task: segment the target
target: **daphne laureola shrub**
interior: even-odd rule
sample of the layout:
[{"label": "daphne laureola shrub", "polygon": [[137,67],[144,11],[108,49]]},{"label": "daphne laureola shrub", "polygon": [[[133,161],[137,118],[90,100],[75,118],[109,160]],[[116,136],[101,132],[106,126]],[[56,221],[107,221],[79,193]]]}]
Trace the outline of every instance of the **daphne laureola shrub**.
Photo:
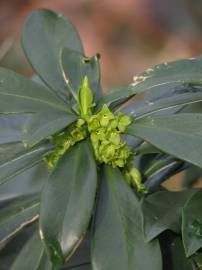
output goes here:
[{"label": "daphne laureola shrub", "polygon": [[[86,57],[79,35],[68,19],[49,10],[41,9],[33,12],[26,20],[22,34],[22,47],[35,73],[32,80],[2,67],[0,69],[0,141],[0,239],[1,243],[0,262],[0,269],[25,270],[73,269],[84,270],[181,270],[201,269],[202,225],[201,207],[202,199],[202,191],[192,186],[201,174],[202,160],[202,57],[187,59],[158,65],[134,76],[133,81],[127,86],[103,92],[100,80],[99,55]],[[161,185],[165,180],[182,171],[186,172],[183,191],[171,192]],[[136,102],[134,96],[143,93],[141,101]]]}]

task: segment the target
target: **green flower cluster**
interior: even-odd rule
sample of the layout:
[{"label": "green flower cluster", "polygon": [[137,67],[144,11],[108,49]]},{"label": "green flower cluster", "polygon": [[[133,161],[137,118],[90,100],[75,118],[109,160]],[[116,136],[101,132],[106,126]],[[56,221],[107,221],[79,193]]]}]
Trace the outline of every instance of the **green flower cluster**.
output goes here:
[{"label": "green flower cluster", "polygon": [[95,156],[97,161],[101,163],[105,163],[113,166],[114,167],[124,167],[128,161],[132,154],[132,152],[128,146],[121,139],[121,133],[123,133],[125,129],[131,122],[130,118],[120,113],[116,117],[113,114],[105,104],[102,109],[98,114],[89,116],[86,120],[81,118],[72,124],[66,129],[60,133],[52,136],[51,141],[56,147],[54,151],[45,158],[47,163],[50,170],[55,166],[57,162],[69,147],[82,140],[86,138],[90,135],[91,142],[94,150]]},{"label": "green flower cluster", "polygon": [[69,147],[74,145],[76,143],[84,139],[88,136],[88,133],[86,124],[85,120],[81,119],[79,119],[73,123],[66,129],[60,133],[53,136],[52,136],[51,140],[52,144],[56,146],[56,147],[52,153],[45,157],[45,160],[47,164],[49,170],[52,170],[60,158],[66,151]]},{"label": "green flower cluster", "polygon": [[90,116],[87,120],[88,129],[90,136],[91,141],[94,151],[97,162],[104,163],[111,165],[113,167],[119,167],[123,168],[127,163],[132,154],[132,152],[128,146],[121,139],[121,133],[123,133],[128,125],[132,122],[129,116],[124,115],[120,113],[116,116],[112,113],[105,104],[102,109],[98,114]]},{"label": "green flower cluster", "polygon": [[124,115],[120,112],[116,115],[113,114],[105,104],[101,111],[93,116],[91,109],[93,105],[93,95],[89,85],[88,77],[85,77],[79,90],[77,104],[79,106],[80,118],[69,126],[69,127],[60,133],[52,136],[51,141],[56,147],[54,151],[45,158],[46,161],[50,170],[54,167],[62,155],[66,152],[68,148],[72,146],[76,143],[89,137],[93,148],[96,160],[100,163],[104,163],[110,165],[114,168],[118,167],[121,168],[126,177],[126,179],[131,186],[141,192],[147,192],[142,182],[141,175],[131,162],[134,153],[121,138],[127,126],[131,124],[131,117]]}]

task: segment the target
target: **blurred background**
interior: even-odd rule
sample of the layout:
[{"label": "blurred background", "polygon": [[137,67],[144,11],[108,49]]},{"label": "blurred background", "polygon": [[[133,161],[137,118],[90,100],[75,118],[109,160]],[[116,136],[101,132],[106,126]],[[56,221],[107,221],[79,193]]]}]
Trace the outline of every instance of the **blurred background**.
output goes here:
[{"label": "blurred background", "polygon": [[0,57],[1,65],[15,70],[28,76],[32,74],[32,70],[24,58],[20,44],[20,34],[25,17],[34,9],[44,7],[52,9],[69,17],[76,26],[83,40],[87,57],[99,52],[101,55],[102,83],[105,89],[126,84],[132,81],[133,73],[141,71],[155,64],[180,58],[191,57],[202,53],[202,1],[194,0],[106,0],[99,1],[93,0],[4,0],[0,0]]},{"label": "blurred background", "polygon": [[[118,86],[131,83],[133,75],[154,65],[162,62],[175,60],[181,58],[192,57],[196,55],[202,54],[202,1],[196,0],[105,0],[98,1],[94,0],[4,0],[0,0],[0,65],[14,70],[27,76],[31,76],[33,72],[26,60],[23,54],[20,44],[20,34],[26,16],[34,9],[43,7],[52,9],[69,17],[76,26],[82,38],[87,56],[91,56],[97,53],[101,53],[101,61],[102,85],[105,90]],[[174,180],[167,183],[170,189],[178,190],[181,185]],[[200,178],[201,172],[200,170],[196,176],[190,171],[190,177]]]}]

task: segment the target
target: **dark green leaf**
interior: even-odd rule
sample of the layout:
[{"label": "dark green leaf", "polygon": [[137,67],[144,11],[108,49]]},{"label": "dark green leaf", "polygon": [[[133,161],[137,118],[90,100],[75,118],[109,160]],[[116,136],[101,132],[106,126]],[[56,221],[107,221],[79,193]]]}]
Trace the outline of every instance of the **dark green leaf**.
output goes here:
[{"label": "dark green leaf", "polygon": [[60,270],[92,270],[90,263],[85,263],[87,264],[80,264],[70,267],[65,267]]},{"label": "dark green leaf", "polygon": [[146,91],[144,94],[144,101],[147,102],[153,102],[158,100],[159,99],[170,97],[176,94],[180,94],[188,92],[192,92],[193,88],[192,85],[188,84],[174,83],[170,85],[163,85],[160,87],[152,89],[152,91]]},{"label": "dark green leaf", "polygon": [[12,264],[19,253],[19,252],[23,247],[25,243],[29,238],[31,234],[35,231],[36,227],[36,225],[37,224],[33,223],[28,226],[24,227],[23,230],[19,231],[19,233],[15,235],[15,236],[13,241],[8,241],[8,243],[1,249],[0,256],[0,262],[1,270],[10,270]]},{"label": "dark green leaf", "polygon": [[8,240],[16,234],[21,230],[27,225],[33,222],[38,218],[39,206],[39,195],[35,194],[30,195],[14,197],[14,198],[4,200],[0,200],[0,246],[4,245],[6,242]]},{"label": "dark green leaf", "polygon": [[42,194],[40,221],[40,227],[41,237],[44,242],[47,251],[52,261],[55,265],[59,265],[63,264],[65,258],[70,257],[81,241],[87,229],[93,208],[97,182],[96,170],[96,166],[93,155],[88,142],[82,142],[69,149],[59,161],[52,173],[46,185]]},{"label": "dark green leaf", "polygon": [[120,110],[127,114],[132,114],[138,118],[144,117],[151,114],[165,115],[166,114],[173,114],[177,112],[190,104],[199,104],[202,94],[202,86],[198,85],[182,84],[177,83],[179,84],[175,85],[164,85],[160,87],[155,88],[150,91],[145,92],[144,96],[143,101],[133,104],[128,105]]},{"label": "dark green leaf", "polygon": [[181,225],[181,216],[182,208],[194,192],[192,189],[187,191],[176,192],[164,191],[160,191],[150,195],[141,200],[141,206],[143,218],[144,233],[146,241],[149,241],[153,239],[164,231],[167,230],[172,230],[173,232],[180,233]]},{"label": "dark green leaf", "polygon": [[202,254],[200,250],[199,252],[197,252],[194,256],[190,258],[194,264],[193,270],[200,270],[202,266]]},{"label": "dark green leaf", "polygon": [[154,117],[150,117],[142,119],[135,121],[126,129],[126,133],[143,139],[147,141],[163,151],[172,155],[178,158],[185,160],[198,166],[202,168],[202,114],[191,114],[180,114],[168,116]]},{"label": "dark green leaf", "polygon": [[161,255],[157,239],[149,243],[145,243],[142,230],[142,222],[140,212],[139,203],[136,197],[118,169],[114,169],[108,166],[104,166],[104,174],[101,180],[101,189],[98,201],[98,206],[96,212],[96,218],[94,228],[92,247],[92,261],[93,269],[100,270],[110,270],[114,269],[119,270],[144,270],[142,269],[158,270],[162,269]]},{"label": "dark green leaf", "polygon": [[63,101],[60,101],[55,95],[48,91],[38,84],[26,78],[25,77],[7,69],[0,67],[0,113],[8,114],[11,113],[30,113],[42,111],[46,111],[48,109],[53,109],[61,111],[68,111],[66,106]]},{"label": "dark green leaf", "polygon": [[139,119],[147,116],[157,112],[161,112],[175,107],[182,106],[190,104],[197,103],[202,101],[202,90],[201,92],[193,93],[189,93],[177,95],[174,95],[170,97],[160,99],[154,102],[151,102],[142,108],[130,112],[131,115],[137,119]]},{"label": "dark green leaf", "polygon": [[33,12],[27,19],[24,28],[22,38],[22,43],[27,57],[33,67],[39,75],[51,89],[55,90],[58,95],[58,91],[67,93],[67,85],[65,84],[60,65],[60,61],[62,49],[65,47],[82,53],[83,49],[79,36],[74,27],[68,19],[64,18],[61,14],[57,14],[52,11],[44,9],[40,9]]},{"label": "dark green leaf", "polygon": [[45,182],[47,181],[49,173],[46,165],[45,162],[40,162],[40,163],[29,169],[12,178],[12,181],[8,181],[4,184],[0,186],[0,196],[1,200],[9,199],[14,198],[20,196],[29,195],[35,193],[40,193]]},{"label": "dark green leaf", "polygon": [[201,215],[202,195],[202,190],[199,190],[197,193],[193,194],[193,195],[187,202],[183,209],[182,222],[182,234],[186,255],[189,256],[193,255],[198,249],[202,247],[202,220]]},{"label": "dark green leaf", "polygon": [[47,111],[43,113],[38,113],[31,116],[30,117],[26,122],[24,126],[22,135],[22,139],[24,143],[30,146],[32,146],[44,139],[58,132],[69,125],[70,124],[77,118],[76,115],[70,114],[65,113],[67,112],[52,111],[54,110],[50,111]]},{"label": "dark green leaf", "polygon": [[136,154],[139,155],[155,154],[158,154],[162,152],[157,148],[152,145],[147,143],[148,144],[144,144],[135,149]]},{"label": "dark green leaf", "polygon": [[148,69],[145,71],[134,76],[134,82],[130,85],[133,89],[134,94],[146,91],[152,89],[154,90],[158,88],[162,88],[162,86],[168,87],[169,86],[176,86],[176,83],[182,83],[180,84],[189,83],[200,84],[202,81],[202,75],[200,71],[202,68],[202,56],[195,58],[185,59],[167,63],[161,64]]},{"label": "dark green leaf", "polygon": [[181,111],[183,113],[202,113],[202,102],[199,103],[191,104],[184,107]]},{"label": "dark green leaf", "polygon": [[108,91],[101,96],[97,103],[95,110],[97,112],[99,112],[103,106],[105,104],[111,108],[109,109],[113,109],[115,108],[126,101],[131,97],[135,95],[129,87],[122,87],[120,88],[116,88],[109,91]]},{"label": "dark green leaf", "polygon": [[11,270],[25,270],[29,269],[30,270],[52,270],[54,269],[48,259],[44,251],[44,249],[38,235],[37,231],[27,242],[19,254],[11,267]]},{"label": "dark green leaf", "polygon": [[162,156],[158,156],[155,158],[150,162],[149,167],[148,165],[144,171],[144,176],[148,178],[148,177],[152,177],[153,175],[157,174],[161,171],[171,166],[177,162],[176,159],[173,158],[169,156],[163,155]]},{"label": "dark green leaf", "polygon": [[26,119],[26,116],[22,115],[10,114],[8,115],[0,115],[0,144],[15,141],[21,141],[21,130]]},{"label": "dark green leaf", "polygon": [[200,93],[202,89],[202,85],[198,84],[188,83],[178,83],[169,85],[163,85],[160,87],[156,87],[151,90],[153,91],[146,91],[144,95],[144,99],[145,103],[155,102],[156,101],[161,99],[170,97],[176,95],[196,93]]},{"label": "dark green leaf", "polygon": [[180,237],[170,233],[167,232],[162,235],[160,240],[162,253],[163,257],[163,269],[166,270],[195,270],[195,268],[193,268],[193,261],[190,261],[192,260],[186,258],[181,238]]},{"label": "dark green leaf", "polygon": [[134,149],[139,148],[144,141],[136,138],[133,136],[127,135],[129,136],[124,136],[124,139],[129,147],[131,147],[131,149],[136,150]]},{"label": "dark green leaf", "polygon": [[76,51],[65,48],[62,53],[62,67],[63,75],[68,86],[69,90],[75,92],[72,94],[76,95],[80,87],[84,77],[87,76],[90,82],[90,86],[94,93],[97,98],[101,93],[99,92],[101,91],[100,86],[100,73],[99,58],[95,55],[94,57],[90,58],[85,57],[84,55]]},{"label": "dark green leaf", "polygon": [[30,149],[23,148],[22,144],[16,143],[8,143],[10,144],[1,145],[1,150],[6,149],[6,150],[7,151],[3,150],[4,156],[1,157],[0,164],[0,185],[3,184],[10,179],[28,169],[34,166],[42,160],[45,154],[46,154],[54,148],[51,145],[46,143],[47,144],[40,145]]},{"label": "dark green leaf", "polygon": [[11,143],[0,144],[0,164],[1,164],[5,162],[6,162],[11,159],[16,155],[19,153],[24,151],[25,149],[25,148],[21,142],[9,142]]},{"label": "dark green leaf", "polygon": [[190,83],[200,84],[202,81],[202,76],[200,70],[202,67],[202,57],[194,59],[187,59],[168,63],[164,64],[158,65],[134,76],[134,82],[130,86],[123,88],[115,90],[110,91],[103,95],[98,102],[97,106],[96,111],[99,111],[103,104],[113,105],[114,102],[126,100],[136,94],[149,90],[155,91],[159,96],[159,93],[164,91],[168,92],[168,86],[172,93],[172,89],[179,86],[179,84]]},{"label": "dark green leaf", "polygon": [[49,91],[49,87],[45,84],[39,76],[35,74],[33,74],[33,77],[32,75],[31,80],[43,87]]},{"label": "dark green leaf", "polygon": [[17,130],[16,132],[13,130],[9,128],[2,128],[1,126],[0,133],[0,143],[5,143],[13,141],[20,141],[20,138],[19,133]]},{"label": "dark green leaf", "polygon": [[85,237],[77,250],[71,258],[60,270],[76,269],[83,269],[88,270],[86,269],[91,269],[90,266],[90,237],[89,233],[86,233]]},{"label": "dark green leaf", "polygon": [[158,190],[163,188],[159,186],[163,183],[163,182],[167,180],[171,177],[177,174],[185,169],[183,163],[177,162],[174,163],[170,165],[166,168],[166,167],[162,170],[160,171],[156,174],[146,180],[144,184],[145,184],[146,189],[148,189],[150,193]]},{"label": "dark green leaf", "polygon": [[114,89],[103,94],[98,101],[95,110],[95,112],[99,112],[103,106],[105,104],[111,108],[112,109],[126,101],[131,97],[135,95],[135,94],[131,88],[129,87],[121,87],[123,88]]}]

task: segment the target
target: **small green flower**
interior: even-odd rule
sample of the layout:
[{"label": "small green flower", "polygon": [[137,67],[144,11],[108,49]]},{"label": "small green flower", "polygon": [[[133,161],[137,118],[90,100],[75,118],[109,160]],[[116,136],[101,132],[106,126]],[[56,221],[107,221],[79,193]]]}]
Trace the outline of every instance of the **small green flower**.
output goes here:
[{"label": "small green flower", "polygon": [[133,154],[125,143],[121,139],[121,135],[125,130],[127,126],[131,121],[129,117],[125,117],[124,115],[120,113],[116,116],[112,113],[106,105],[104,105],[101,111],[96,115],[91,115],[87,120],[88,130],[90,134],[91,141],[95,154],[96,160],[101,163],[105,163],[113,166],[114,167],[124,167],[127,163],[131,156]]},{"label": "small green flower", "polygon": [[131,122],[130,117],[122,114],[122,112],[115,116],[105,104],[99,113],[92,115],[91,109],[93,101],[93,95],[89,83],[88,78],[84,76],[78,95],[78,102],[80,110],[80,115],[81,117],[66,129],[59,134],[54,135],[52,138],[52,143],[56,145],[56,150],[47,156],[46,159],[49,168],[53,168],[65,151],[76,143],[89,137],[93,148],[96,160],[100,163],[104,163],[113,166],[111,167],[127,168],[126,175],[129,183],[140,191],[145,191],[144,186],[141,181],[141,176],[138,170],[130,164],[131,159],[134,154],[124,141],[122,140],[121,136],[124,132],[126,128]]},{"label": "small green flower", "polygon": [[89,132],[91,132],[97,130],[100,126],[100,122],[97,116],[98,115],[94,115],[90,117],[88,121],[88,128]]},{"label": "small green flower", "polygon": [[118,130],[119,128],[120,132],[124,132],[127,126],[131,124],[131,118],[129,116],[125,115],[124,115],[120,112],[118,115]]},{"label": "small green flower", "polygon": [[109,141],[115,144],[115,145],[119,145],[121,143],[121,139],[120,135],[116,132],[111,132],[111,134],[109,136]]},{"label": "small green flower", "polygon": [[45,157],[45,161],[47,162],[48,168],[50,170],[52,170],[62,155],[67,151],[69,147],[73,146],[76,143],[86,138],[88,134],[86,123],[83,119],[79,119],[76,121],[65,130],[60,133],[53,136],[52,135],[51,141],[56,147],[55,151],[51,153]]},{"label": "small green flower", "polygon": [[118,167],[122,168],[126,165],[125,164],[124,160],[120,159],[116,159],[112,161],[112,167],[114,168]]},{"label": "small green flower", "polygon": [[81,127],[85,125],[85,120],[80,118],[76,121],[76,127],[80,128]]},{"label": "small green flower", "polygon": [[113,114],[109,109],[107,106],[108,105],[104,105],[102,109],[98,114],[99,115],[97,115],[100,122],[100,125],[103,127],[107,127],[109,124],[110,120],[114,119],[114,115]]},{"label": "small green flower", "polygon": [[114,119],[110,120],[107,128],[107,131],[112,131],[118,128],[118,122],[116,118],[112,118]]}]

